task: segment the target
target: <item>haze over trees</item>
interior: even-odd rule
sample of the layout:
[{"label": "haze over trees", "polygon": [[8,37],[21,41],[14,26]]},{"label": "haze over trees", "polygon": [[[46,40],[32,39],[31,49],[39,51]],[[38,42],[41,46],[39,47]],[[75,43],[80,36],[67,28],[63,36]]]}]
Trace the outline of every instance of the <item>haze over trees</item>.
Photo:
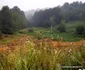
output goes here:
[{"label": "haze over trees", "polygon": [[32,22],[32,18],[35,12],[41,10],[39,9],[35,9],[37,10],[31,9],[33,10],[25,11],[25,15],[28,21],[31,22]]},{"label": "haze over trees", "polygon": [[51,25],[49,19],[50,17],[54,16],[54,20],[55,24],[52,25],[54,26],[58,24],[60,24],[61,21],[64,20],[67,22],[74,21],[85,21],[85,3],[79,2],[78,1],[76,2],[70,3],[70,4],[66,2],[66,4],[65,2],[63,6],[59,6],[52,8],[47,9],[38,11],[37,10],[32,18],[32,24],[33,26],[42,27],[50,27]]}]

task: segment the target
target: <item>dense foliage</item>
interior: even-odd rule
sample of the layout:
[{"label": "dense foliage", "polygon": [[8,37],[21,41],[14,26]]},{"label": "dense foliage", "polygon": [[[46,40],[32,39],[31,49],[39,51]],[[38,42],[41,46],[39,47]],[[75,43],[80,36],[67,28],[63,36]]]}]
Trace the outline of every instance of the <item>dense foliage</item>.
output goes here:
[{"label": "dense foliage", "polygon": [[51,26],[49,18],[52,17],[53,17],[54,21],[52,21],[56,23],[52,25],[54,26],[60,23],[62,21],[60,20],[65,20],[66,22],[75,21],[84,21],[85,19],[85,3],[79,2],[74,2],[70,4],[68,3],[66,3],[62,6],[58,6],[56,7],[43,10],[37,11],[35,13],[32,20],[34,26],[43,27],[50,27]]},{"label": "dense foliage", "polygon": [[76,32],[77,34],[82,35],[84,33],[84,29],[85,29],[83,25],[80,25],[76,27]]},{"label": "dense foliage", "polygon": [[60,9],[61,11],[60,7],[56,7],[52,9],[41,10],[36,12],[35,13],[33,17],[33,25],[43,27],[50,27],[51,23],[50,25],[50,18],[53,17],[55,24],[52,25],[54,25],[60,23],[61,19]]},{"label": "dense foliage", "polygon": [[57,29],[61,32],[66,32],[66,27],[65,22],[66,21],[62,20]]},{"label": "dense foliage", "polygon": [[10,10],[8,6],[3,6],[2,10],[0,12],[0,31],[5,34],[12,34],[18,30],[22,29],[26,27],[27,27],[27,22],[23,11],[22,11],[16,6],[11,9]]}]

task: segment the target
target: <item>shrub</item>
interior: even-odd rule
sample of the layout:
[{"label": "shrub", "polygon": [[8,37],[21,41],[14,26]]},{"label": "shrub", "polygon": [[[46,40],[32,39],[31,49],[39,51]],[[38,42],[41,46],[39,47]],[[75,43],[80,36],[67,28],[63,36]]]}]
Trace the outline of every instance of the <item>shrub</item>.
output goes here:
[{"label": "shrub", "polygon": [[2,32],[0,30],[0,39],[2,36]]},{"label": "shrub", "polygon": [[28,28],[28,32],[33,32],[33,29],[30,28],[29,30]]},{"label": "shrub", "polygon": [[26,33],[24,31],[20,31],[17,33],[24,34]]},{"label": "shrub", "polygon": [[57,29],[61,32],[66,32],[66,28],[65,21],[63,19]]},{"label": "shrub", "polygon": [[64,24],[60,24],[57,29],[61,32],[66,32],[66,25]]},{"label": "shrub", "polygon": [[83,25],[80,25],[76,27],[76,33],[80,35],[83,35],[84,29],[85,29]]},{"label": "shrub", "polygon": [[84,28],[83,36],[85,37],[85,30]]},{"label": "shrub", "polygon": [[42,33],[41,31],[39,32],[37,32],[36,37],[38,40],[42,39],[42,35],[41,37]]}]

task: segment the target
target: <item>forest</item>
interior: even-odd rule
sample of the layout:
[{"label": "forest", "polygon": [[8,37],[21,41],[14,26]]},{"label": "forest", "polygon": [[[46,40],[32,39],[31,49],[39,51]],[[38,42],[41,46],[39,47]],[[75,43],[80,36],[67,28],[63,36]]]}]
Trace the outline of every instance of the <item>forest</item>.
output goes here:
[{"label": "forest", "polygon": [[2,10],[0,12],[0,32],[6,34],[12,34],[18,30],[25,28],[28,26],[27,21],[25,17],[24,12],[22,11],[16,6],[11,9],[7,6],[3,6]]},{"label": "forest", "polygon": [[51,16],[53,19],[53,23],[54,21],[53,26],[60,24],[60,23],[63,19],[65,22],[76,21],[84,21],[85,19],[85,3],[80,2],[76,1],[78,2],[74,2],[70,4],[68,3],[64,3],[64,5],[63,6],[59,6],[52,8],[47,9],[38,11],[36,11],[33,17],[32,21],[35,26],[44,27],[50,27],[51,23],[50,24],[50,20]]}]

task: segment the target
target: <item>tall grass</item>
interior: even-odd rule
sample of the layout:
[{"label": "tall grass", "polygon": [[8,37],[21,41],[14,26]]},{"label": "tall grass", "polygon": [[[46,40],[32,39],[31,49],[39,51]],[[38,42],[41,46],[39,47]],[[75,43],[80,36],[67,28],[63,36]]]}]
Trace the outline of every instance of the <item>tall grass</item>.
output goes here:
[{"label": "tall grass", "polygon": [[0,70],[62,70],[61,66],[69,65],[67,66],[72,65],[70,66],[75,65],[75,66],[82,65],[84,68],[85,66],[85,49],[82,45],[82,47],[73,47],[75,46],[68,47],[64,47],[64,46],[60,48],[58,47],[59,48],[54,48],[50,45],[43,43],[42,47],[39,46],[39,44],[36,44],[32,42],[28,41],[26,43],[21,46],[16,46],[18,47],[14,50],[13,51],[9,50],[9,51],[5,53],[1,53],[0,51]]}]

